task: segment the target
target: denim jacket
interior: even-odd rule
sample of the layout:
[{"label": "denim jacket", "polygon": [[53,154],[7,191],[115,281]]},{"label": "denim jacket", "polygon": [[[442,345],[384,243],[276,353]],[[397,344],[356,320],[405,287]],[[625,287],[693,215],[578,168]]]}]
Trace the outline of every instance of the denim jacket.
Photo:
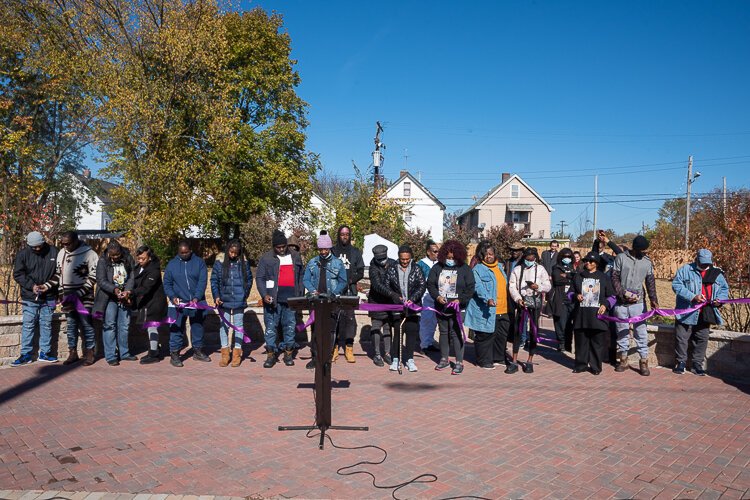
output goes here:
[{"label": "denim jacket", "polygon": [[[327,292],[330,295],[339,295],[344,292],[347,284],[347,279],[346,270],[341,260],[332,255],[330,259],[325,262],[326,270]],[[303,278],[303,283],[308,292],[316,291],[320,277],[320,257],[316,256],[307,263]]]},{"label": "denim jacket", "polygon": [[[695,263],[691,263],[683,266],[678,270],[672,283],[672,288],[676,295],[676,309],[686,309],[696,305],[691,301],[695,296],[700,294],[702,289],[702,277]],[[710,301],[720,299],[729,299],[728,295],[729,289],[728,284],[723,274],[719,274],[715,282],[712,286],[712,297],[708,298]],[[687,325],[697,325],[699,317],[700,310],[690,313],[676,316],[676,320]],[[715,308],[716,315],[720,325],[723,324],[723,320],[717,308]],[[708,304],[706,307],[713,307]]]},{"label": "denim jacket", "polygon": [[[467,327],[479,332],[488,333],[494,332],[495,328],[496,307],[488,305],[488,301],[497,298],[497,285],[495,275],[488,267],[481,263],[474,267],[473,271],[475,282],[475,289],[474,294],[467,306],[466,311],[466,317],[464,323]],[[505,276],[504,270],[500,267],[501,273]]]}]

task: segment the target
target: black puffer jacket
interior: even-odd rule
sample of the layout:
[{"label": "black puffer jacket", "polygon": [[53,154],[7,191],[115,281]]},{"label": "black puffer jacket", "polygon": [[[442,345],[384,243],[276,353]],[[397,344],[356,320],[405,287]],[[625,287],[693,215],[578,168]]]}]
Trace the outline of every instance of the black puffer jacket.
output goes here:
[{"label": "black puffer jacket", "polygon": [[[368,296],[368,302],[378,304],[394,304],[392,297],[387,291],[387,269],[398,265],[394,259],[388,258],[383,264],[378,263],[375,258],[371,260],[369,268],[370,290]],[[378,319],[383,320],[393,316],[387,312],[369,312],[369,316],[374,319]]]},{"label": "black puffer jacket", "polygon": [[[423,272],[416,262],[412,262],[407,284],[408,297],[403,297],[404,301],[408,300],[418,306],[422,306],[422,298],[426,289],[426,284]],[[381,293],[390,295],[392,301],[396,304],[401,303],[400,299],[402,295],[399,279],[399,264],[387,267],[386,274],[385,288],[381,289]],[[414,316],[420,313],[409,309],[408,316]],[[403,317],[399,313],[397,317]]]},{"label": "black puffer jacket", "polygon": [[137,320],[139,324],[147,321],[159,321],[163,319],[167,316],[167,299],[163,288],[161,271],[158,261],[152,260],[141,270],[140,266],[134,270],[133,307],[138,310],[137,315]]},{"label": "black puffer jacket", "polygon": [[15,260],[13,272],[13,277],[20,286],[22,299],[28,301],[43,303],[49,298],[55,298],[57,295],[57,286],[48,291],[37,296],[33,290],[34,285],[46,283],[55,274],[58,249],[55,247],[45,243],[44,247],[39,254],[35,253],[29,246],[25,246],[17,255]]}]

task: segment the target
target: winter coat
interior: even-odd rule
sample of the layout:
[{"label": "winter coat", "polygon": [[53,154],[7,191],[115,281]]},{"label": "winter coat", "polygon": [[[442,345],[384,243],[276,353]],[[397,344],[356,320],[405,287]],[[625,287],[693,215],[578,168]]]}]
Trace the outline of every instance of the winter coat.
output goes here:
[{"label": "winter coat", "polygon": [[303,279],[303,283],[308,292],[312,292],[317,290],[320,277],[320,270],[321,262],[323,262],[326,268],[326,273],[327,295],[341,295],[345,290],[347,285],[346,270],[342,262],[336,257],[332,255],[328,260],[321,261],[320,256],[315,257],[309,261],[305,269]]},{"label": "winter coat", "polygon": [[[386,262],[382,265],[374,259],[370,262],[369,270],[370,288],[368,296],[368,302],[378,304],[395,304],[387,288],[387,269],[399,265],[394,259],[387,258]],[[374,319],[384,320],[394,316],[388,312],[369,312],[369,316]]]},{"label": "winter coat", "polygon": [[[468,265],[464,264],[460,266],[448,266],[444,263],[438,262],[432,268],[428,277],[427,284],[427,288],[431,296],[435,302],[435,309],[440,312],[444,312],[448,303],[442,304],[437,300],[441,293],[441,287],[439,282],[442,271],[456,271],[456,287],[457,297],[461,310],[465,309],[474,293],[475,289],[475,282],[472,270]],[[454,314],[454,310],[450,308],[447,314]],[[450,302],[455,299],[449,299],[448,302]]]},{"label": "winter coat", "polygon": [[[610,279],[604,272],[598,270],[591,273],[587,270],[584,270],[576,275],[573,280],[573,290],[575,295],[584,295],[584,302],[579,302],[576,297],[577,308],[574,319],[574,327],[577,331],[578,329],[608,331],[610,326],[608,322],[597,318],[598,310],[601,305],[605,305],[609,310],[616,302],[615,292]],[[585,288],[593,288],[589,295],[587,295]],[[587,300],[596,299],[591,303]]]},{"label": "winter coat", "polygon": [[45,243],[40,254],[36,254],[30,246],[25,246],[16,256],[14,264],[13,277],[20,287],[22,300],[43,303],[49,299],[54,300],[57,295],[57,288],[53,288],[47,292],[43,292],[38,295],[34,293],[33,289],[34,285],[40,285],[48,281],[55,274],[58,249]]},{"label": "winter coat", "polygon": [[[426,289],[426,284],[423,272],[415,262],[412,262],[410,271],[406,281],[408,296],[403,298],[403,302],[400,299],[402,295],[399,278],[399,269],[400,265],[394,261],[394,264],[387,267],[385,275],[385,281],[378,284],[378,292],[385,296],[390,296],[391,303],[396,304],[402,304],[407,300],[412,302],[418,306],[422,306],[422,298]],[[411,310],[407,310],[407,316],[418,316],[419,312]],[[393,315],[399,319],[403,317],[403,313],[397,313]]]},{"label": "winter coat", "polygon": [[137,310],[137,322],[142,323],[148,321],[162,321],[167,315],[167,301],[162,282],[162,277],[160,267],[158,261],[153,260],[142,268],[139,266],[133,271],[134,280],[134,284],[132,296],[133,308]]},{"label": "winter coat", "polygon": [[179,298],[181,302],[185,302],[196,301],[205,303],[205,293],[208,279],[207,267],[203,259],[191,253],[191,257],[187,260],[183,260],[179,255],[170,260],[165,269],[163,281],[164,290],[170,302],[175,298]]},{"label": "winter coat", "polygon": [[[94,290],[96,282],[96,273],[99,257],[88,245],[80,242],[78,247],[70,252],[65,249],[60,250],[57,255],[55,274],[44,284],[50,288],[57,288],[60,301],[71,295],[75,295],[83,303],[84,307],[90,310],[93,306],[94,300]],[[67,313],[75,310],[75,304],[65,301],[62,305],[62,311]]]},{"label": "winter coat", "polygon": [[358,294],[356,285],[364,276],[364,272],[365,266],[361,251],[357,248],[350,244],[344,246],[340,242],[332,248],[332,252],[342,263],[346,271],[347,287],[347,291],[346,295],[356,296]]},{"label": "winter coat", "polygon": [[549,305],[550,311],[553,316],[561,316],[566,308],[572,301],[568,299],[568,295],[572,288],[573,280],[576,274],[576,272],[571,265],[557,264],[552,267],[552,273],[551,277],[552,283],[552,292],[548,294],[547,299]]},{"label": "winter coat", "polygon": [[[496,311],[496,307],[488,304],[488,300],[497,300],[498,293],[497,288],[497,280],[493,271],[481,262],[473,268],[473,273],[475,281],[475,291],[473,296],[466,308],[466,317],[463,324],[475,331],[487,333],[491,333],[495,331]],[[507,277],[502,267],[501,265],[498,268],[507,281]]]},{"label": "winter coat", "polygon": [[[273,300],[273,304],[277,304],[279,270],[280,266],[280,261],[273,249],[261,255],[256,272],[256,288],[262,299],[267,295],[271,296]],[[304,268],[300,254],[293,250],[288,250],[292,258],[292,263],[294,270],[295,292],[295,296],[300,296],[304,295],[304,288],[302,280],[304,272]],[[273,287],[267,288],[268,282],[273,282]]]},{"label": "winter coat", "polygon": [[[219,299],[223,302],[222,309],[228,309],[245,308],[247,304],[247,299],[252,288],[253,278],[249,263],[245,260],[241,261],[239,258],[233,261],[229,259],[223,253],[218,255],[213,266],[210,280],[212,293],[214,300]],[[229,265],[229,271],[226,281],[224,278],[224,267]],[[244,281],[243,276],[242,265],[245,265]]]},{"label": "winter coat", "polygon": [[96,272],[97,282],[97,287],[93,311],[95,313],[104,313],[110,301],[120,302],[115,293],[115,289],[118,288],[122,291],[132,291],[134,284],[134,272],[136,265],[132,255],[123,248],[122,255],[122,264],[124,265],[126,273],[126,279],[122,287],[119,287],[114,283],[114,264],[105,252],[99,259]]},{"label": "winter coat", "polygon": [[[532,267],[525,267],[525,265],[517,266],[514,268],[510,276],[509,289],[513,301],[517,302],[527,297],[538,296],[551,290],[551,281],[545,269],[540,265],[535,263]],[[534,291],[527,283],[527,281],[535,283],[540,287]]]},{"label": "winter coat", "polygon": [[[676,309],[687,309],[695,305],[692,301],[695,296],[702,293],[702,287],[703,279],[697,266],[694,262],[683,266],[679,268],[672,283],[672,288],[676,295]],[[709,270],[716,270],[718,273],[712,286],[712,297],[707,298],[710,301],[721,299],[725,300],[729,298],[729,286],[723,274],[720,269],[713,266]],[[686,325],[697,325],[701,310],[690,313],[676,316],[676,320]],[[709,304],[703,307],[709,307],[713,308],[715,314],[719,325],[723,325],[723,319],[720,314],[718,308]]]}]

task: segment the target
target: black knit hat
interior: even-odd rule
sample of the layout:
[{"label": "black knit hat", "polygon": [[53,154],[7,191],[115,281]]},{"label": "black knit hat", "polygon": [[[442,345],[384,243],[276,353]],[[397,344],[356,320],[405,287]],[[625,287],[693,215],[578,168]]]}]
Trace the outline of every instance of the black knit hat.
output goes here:
[{"label": "black knit hat", "polygon": [[638,251],[642,251],[648,249],[650,244],[647,238],[646,239],[643,235],[639,235],[634,238],[632,245],[632,249]]},{"label": "black knit hat", "polygon": [[588,252],[582,259],[583,262],[593,262],[597,264],[597,265],[600,263],[601,259],[600,255],[595,252]]},{"label": "black knit hat", "polygon": [[277,229],[278,230],[274,230],[272,238],[272,246],[277,247],[275,246],[286,245],[287,243],[287,239],[284,233],[281,231]]}]

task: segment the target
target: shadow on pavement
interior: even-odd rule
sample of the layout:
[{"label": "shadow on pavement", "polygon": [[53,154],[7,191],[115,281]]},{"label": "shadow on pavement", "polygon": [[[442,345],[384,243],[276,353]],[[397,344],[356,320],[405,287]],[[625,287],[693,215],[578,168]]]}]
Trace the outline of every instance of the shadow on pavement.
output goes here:
[{"label": "shadow on pavement", "polygon": [[[7,388],[0,393],[0,405],[12,400],[38,387],[54,380],[61,376],[68,374],[82,366],[82,362],[79,362],[71,366],[65,366],[60,363],[52,364],[48,364],[37,369],[37,374],[32,378],[14,386]],[[22,370],[25,367],[15,368]]]}]

